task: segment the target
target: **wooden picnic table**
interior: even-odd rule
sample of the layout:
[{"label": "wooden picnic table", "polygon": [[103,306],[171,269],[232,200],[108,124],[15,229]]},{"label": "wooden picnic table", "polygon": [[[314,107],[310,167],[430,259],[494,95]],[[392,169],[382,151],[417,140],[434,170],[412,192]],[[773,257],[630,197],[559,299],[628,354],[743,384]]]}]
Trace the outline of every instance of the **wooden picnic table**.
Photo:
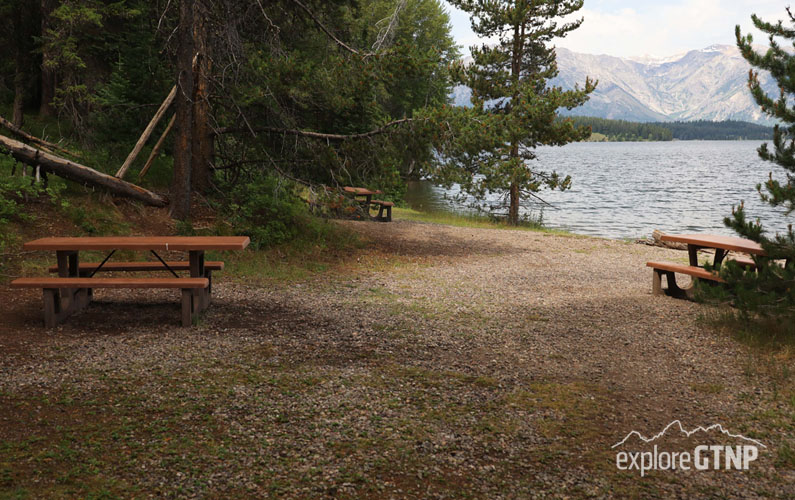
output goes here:
[{"label": "wooden picnic table", "polygon": [[[379,190],[371,190],[366,188],[349,186],[344,186],[342,191],[354,195],[354,198],[360,197],[364,197],[364,200],[358,200],[364,211],[367,216],[370,216],[370,211],[371,205],[376,205],[379,209],[378,215],[370,218],[377,220],[386,222],[391,221],[391,208],[395,205],[391,202],[372,199],[373,195],[378,194],[383,194],[383,192]],[[388,215],[384,216],[384,210],[387,210]]]},{"label": "wooden picnic table", "polygon": [[[244,250],[251,241],[247,236],[128,236],[124,237],[58,237],[44,238],[24,243],[23,250],[56,251],[58,279],[24,278],[13,281],[10,286],[22,288],[43,288],[45,292],[45,323],[51,327],[91,302],[92,288],[181,288],[183,292],[183,324],[186,323],[185,301],[190,299],[188,320],[192,321],[197,314],[209,306],[211,290],[211,270],[224,267],[222,261],[205,267],[205,251],[210,250]],[[169,271],[175,278],[163,279],[132,278],[128,279],[104,278],[93,278],[103,268],[117,250],[148,251],[160,261],[152,266],[142,266],[138,263],[112,263],[107,270],[146,271]],[[79,251],[110,251],[103,261],[97,264],[80,265]],[[167,262],[156,252],[179,251],[188,252],[188,262]],[[188,270],[191,278],[180,278],[175,270]],[[51,293],[56,288],[61,291],[54,300]],[[55,308],[48,315],[48,308]]]},{"label": "wooden picnic table", "polygon": [[[676,297],[693,298],[695,279],[705,280],[709,282],[722,283],[723,281],[716,272],[730,251],[733,252],[765,257],[766,253],[759,244],[751,240],[730,236],[707,234],[666,234],[661,236],[660,240],[670,242],[683,243],[687,245],[689,260],[689,266],[671,262],[647,262],[647,266],[653,269],[653,283],[652,290],[655,295],[664,293]],[[702,249],[714,249],[714,256],[712,265],[713,271],[707,271],[698,261],[698,251]],[[681,287],[676,284],[675,273],[689,275],[693,280],[689,286]],[[733,259],[739,264],[750,270],[755,269],[755,261],[740,257]],[[666,276],[667,289],[662,289],[662,276]]]},{"label": "wooden picnic table", "polygon": [[751,240],[738,237],[708,234],[683,234],[679,235],[671,234],[666,234],[661,237],[662,241],[682,243],[687,244],[690,263],[691,266],[700,267],[697,254],[700,249],[714,249],[715,251],[713,262],[713,267],[717,269],[729,252],[737,252],[752,255],[764,256],[766,253],[758,243]]},{"label": "wooden picnic table", "polygon": [[344,192],[354,195],[354,198],[359,197],[364,197],[365,199],[359,201],[369,215],[369,207],[371,203],[373,195],[378,194],[382,194],[381,190],[375,190],[375,191],[360,187],[344,186],[343,189]]}]

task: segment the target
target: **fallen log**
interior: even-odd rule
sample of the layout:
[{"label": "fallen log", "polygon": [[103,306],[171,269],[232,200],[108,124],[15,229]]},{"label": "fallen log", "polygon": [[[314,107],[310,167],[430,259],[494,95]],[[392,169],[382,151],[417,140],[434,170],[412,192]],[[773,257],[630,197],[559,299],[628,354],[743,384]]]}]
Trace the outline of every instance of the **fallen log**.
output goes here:
[{"label": "fallen log", "polygon": [[126,197],[137,200],[149,205],[161,207],[167,205],[167,199],[162,196],[130,183],[79,164],[59,157],[10,138],[0,135],[0,147],[7,149],[16,160],[33,167],[40,166],[43,170],[73,181],[103,188],[116,195]]},{"label": "fallen log", "polygon": [[41,139],[30,134],[17,127],[12,123],[0,115],[0,125],[10,131],[15,135],[27,141],[35,144],[39,146],[39,148],[47,152],[52,152],[52,150],[58,150],[71,156],[78,157],[79,159],[79,155],[64,148],[57,144]]},{"label": "fallen log", "polygon": [[643,239],[636,240],[636,243],[645,244],[651,246],[656,246],[660,247],[673,249],[678,250],[687,250],[687,245],[683,243],[666,241],[661,240],[665,233],[658,230],[654,230],[651,238]]}]

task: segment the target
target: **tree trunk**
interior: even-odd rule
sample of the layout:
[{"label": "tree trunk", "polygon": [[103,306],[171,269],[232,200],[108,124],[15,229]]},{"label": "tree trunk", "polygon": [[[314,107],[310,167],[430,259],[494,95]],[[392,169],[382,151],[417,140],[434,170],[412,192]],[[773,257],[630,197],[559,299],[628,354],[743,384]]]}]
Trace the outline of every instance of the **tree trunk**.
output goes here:
[{"label": "tree trunk", "polygon": [[[42,46],[41,86],[41,99],[39,113],[42,117],[52,116],[53,112],[52,103],[55,93],[55,83],[56,81],[54,72],[48,67],[49,55],[45,42]],[[50,14],[54,7],[53,0],[41,0],[41,35],[42,39],[46,39],[47,34],[50,24]]]},{"label": "tree trunk", "polygon": [[[516,102],[519,97],[518,89],[521,76],[521,64],[523,52],[524,32],[524,27],[522,23],[514,25],[514,34],[511,69],[512,83],[513,89],[512,102]],[[519,207],[520,197],[519,188],[515,176],[511,181],[509,189],[510,199],[508,221],[510,225],[518,225],[519,221]],[[518,169],[521,162],[519,151],[519,144],[515,141],[511,143],[510,158],[514,169]]]},{"label": "tree trunk", "polygon": [[14,99],[12,107],[12,122],[15,127],[20,128],[23,126],[24,118],[24,109],[26,89],[28,56],[30,57],[28,48],[30,39],[33,34],[28,31],[29,24],[24,16],[22,2],[14,4],[13,10],[13,25],[14,41],[13,45],[14,57]]},{"label": "tree trunk", "polygon": [[198,53],[197,63],[194,67],[193,100],[192,160],[192,187],[195,191],[203,193],[209,188],[214,139],[210,125],[210,111],[208,90],[209,86],[208,78],[210,70],[211,59],[208,51],[206,19],[208,15],[207,7],[204,0],[197,0],[195,4],[193,23],[194,27],[193,31],[195,44],[194,50]]},{"label": "tree trunk", "polygon": [[173,180],[171,190],[171,216],[176,219],[187,221],[190,217],[191,190],[192,144],[192,124],[193,62],[194,47],[193,38],[193,2],[189,0],[181,0],[179,10],[178,46],[177,51],[177,94],[175,102],[176,129],[173,174]]},{"label": "tree trunk", "polygon": [[24,69],[24,64],[25,64],[20,55],[17,55],[14,83],[15,95],[13,105],[12,124],[17,128],[21,128],[24,123],[24,113],[25,91],[27,76]]},{"label": "tree trunk", "polygon": [[85,166],[37,149],[10,138],[0,135],[0,146],[8,150],[15,159],[25,164],[35,167],[40,166],[43,172],[51,172],[61,177],[77,182],[99,187],[106,189],[114,194],[138,200],[150,205],[163,207],[168,201],[161,196],[135,185],[100,172]]},{"label": "tree trunk", "polygon": [[509,214],[508,221],[510,225],[518,225],[519,221],[519,203],[520,199],[519,194],[519,186],[515,183],[510,184],[510,201]]}]

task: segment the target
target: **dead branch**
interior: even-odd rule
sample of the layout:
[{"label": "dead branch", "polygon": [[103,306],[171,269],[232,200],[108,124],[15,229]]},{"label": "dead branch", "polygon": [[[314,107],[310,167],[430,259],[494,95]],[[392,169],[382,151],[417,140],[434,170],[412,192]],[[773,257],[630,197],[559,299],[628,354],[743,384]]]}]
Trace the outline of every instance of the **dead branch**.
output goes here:
[{"label": "dead branch", "polygon": [[141,170],[138,177],[140,181],[149,169],[156,158],[166,138],[173,127],[176,119],[176,114],[171,119],[158,141],[152,150],[148,159],[144,166]]},{"label": "dead branch", "polygon": [[153,132],[155,127],[165,113],[176,97],[177,87],[174,86],[149,123],[125,161],[116,174],[117,178],[121,179],[134,161]]},{"label": "dead branch", "polygon": [[356,134],[332,134],[300,130],[298,129],[287,129],[272,127],[264,127],[252,129],[232,128],[223,128],[216,131],[217,134],[235,133],[249,131],[253,133],[260,132],[275,134],[292,135],[312,138],[321,140],[336,141],[344,141],[368,138],[385,133],[391,128],[406,123],[414,121],[412,118],[402,118],[388,123],[377,129],[362,133]]},{"label": "dead branch", "polygon": [[79,158],[79,155],[64,148],[57,144],[49,142],[31,135],[12,124],[12,123],[0,115],[0,125],[10,131],[15,135],[26,141],[36,144],[43,150],[52,153],[52,150],[58,150],[71,156]]}]

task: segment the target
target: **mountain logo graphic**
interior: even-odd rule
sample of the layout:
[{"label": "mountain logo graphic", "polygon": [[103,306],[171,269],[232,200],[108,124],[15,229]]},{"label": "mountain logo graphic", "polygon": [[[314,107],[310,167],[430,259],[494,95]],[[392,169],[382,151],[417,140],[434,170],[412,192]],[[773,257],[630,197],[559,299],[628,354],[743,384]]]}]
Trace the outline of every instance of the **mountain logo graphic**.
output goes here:
[{"label": "mountain logo graphic", "polygon": [[672,427],[678,427],[679,432],[688,437],[699,432],[705,433],[716,430],[727,436],[744,440],[754,444],[763,448],[767,448],[764,444],[757,440],[738,434],[734,434],[725,429],[721,424],[713,424],[705,428],[700,426],[688,431],[683,426],[680,420],[675,420],[670,423],[659,433],[649,438],[645,437],[639,432],[634,430],[627,434],[623,439],[612,446],[611,450],[622,445],[633,436],[635,436],[642,441],[646,443],[650,443],[664,436]]}]

